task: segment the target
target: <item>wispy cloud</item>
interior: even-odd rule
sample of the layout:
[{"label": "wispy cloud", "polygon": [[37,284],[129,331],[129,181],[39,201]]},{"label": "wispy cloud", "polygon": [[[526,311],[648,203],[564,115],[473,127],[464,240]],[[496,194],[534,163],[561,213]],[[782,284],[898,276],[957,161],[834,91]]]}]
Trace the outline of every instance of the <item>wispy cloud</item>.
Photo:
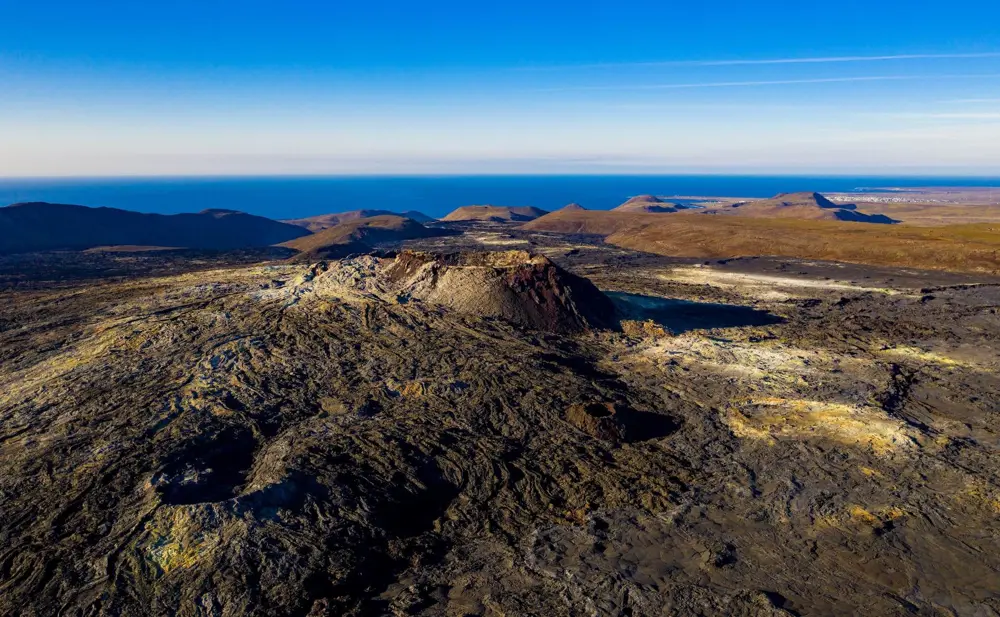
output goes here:
[{"label": "wispy cloud", "polygon": [[972,98],[968,99],[960,99],[954,100],[944,101],[945,103],[954,104],[1000,104],[1000,98]]},{"label": "wispy cloud", "polygon": [[928,81],[973,78],[1000,78],[1000,72],[990,74],[960,74],[859,76],[804,79],[770,80],[679,83],[671,84],[655,84],[572,86],[549,88],[534,90],[541,92],[609,91],[632,90],[661,90],[707,88],[750,87],[780,85],[893,81]]},{"label": "wispy cloud", "polygon": [[909,113],[901,112],[897,113],[885,114],[896,118],[915,119],[934,119],[957,120],[1000,120],[1000,112],[971,112],[967,113],[961,112],[917,112]]},{"label": "wispy cloud", "polygon": [[626,67],[689,66],[696,67],[760,65],[807,64],[880,62],[943,59],[975,59],[1000,58],[1000,52],[982,52],[978,53],[928,54],[909,54],[854,56],[797,57],[789,58],[708,60],[677,60],[579,64],[520,67],[530,70],[545,70]]}]

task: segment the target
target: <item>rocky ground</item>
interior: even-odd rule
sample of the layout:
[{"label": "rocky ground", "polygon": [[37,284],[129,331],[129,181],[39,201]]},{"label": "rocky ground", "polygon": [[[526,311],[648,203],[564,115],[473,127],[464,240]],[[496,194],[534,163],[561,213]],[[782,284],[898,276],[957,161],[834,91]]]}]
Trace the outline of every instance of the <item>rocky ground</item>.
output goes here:
[{"label": "rocky ground", "polygon": [[[501,267],[497,257],[427,262],[393,276],[394,255],[314,264],[228,262],[193,272],[153,267],[157,255],[139,256],[135,277],[64,277],[57,287],[23,281],[0,295],[0,611],[10,615],[439,615],[1000,615],[1000,439],[1000,279],[764,258],[707,263],[645,255],[603,245],[591,238],[526,233],[488,224],[463,227],[463,236],[414,241],[410,247],[429,251],[525,249],[544,255],[604,290],[617,306],[616,328],[593,324],[575,279],[538,261],[500,275],[437,270],[449,267]],[[451,298],[443,282],[454,279],[510,284],[513,314]],[[536,315],[532,306],[561,302],[591,328],[550,330],[550,320],[513,322],[509,315]],[[50,274],[59,260],[39,257]]]}]

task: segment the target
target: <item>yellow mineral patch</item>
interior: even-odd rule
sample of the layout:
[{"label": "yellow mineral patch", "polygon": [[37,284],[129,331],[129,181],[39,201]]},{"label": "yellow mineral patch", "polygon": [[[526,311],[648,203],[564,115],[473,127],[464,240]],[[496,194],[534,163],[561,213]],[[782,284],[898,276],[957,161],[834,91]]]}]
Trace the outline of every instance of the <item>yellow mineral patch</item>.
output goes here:
[{"label": "yellow mineral patch", "polygon": [[873,525],[878,522],[878,518],[866,509],[860,506],[855,505],[849,508],[849,513],[852,519],[861,522]]},{"label": "yellow mineral patch", "polygon": [[768,300],[779,300],[789,297],[794,297],[818,290],[836,290],[860,292],[874,292],[891,295],[900,293],[892,288],[860,286],[846,281],[818,280],[799,277],[729,272],[702,266],[684,266],[674,268],[659,275],[660,279],[690,284],[709,285],[725,288],[737,288],[749,295]]},{"label": "yellow mineral patch", "polygon": [[744,411],[732,411],[726,418],[735,436],[771,440],[775,438],[798,439],[821,438],[845,444],[871,447],[877,454],[885,455],[911,442],[903,424],[893,420],[878,408],[863,406],[853,406],[840,403],[770,397],[751,399]]},{"label": "yellow mineral patch", "polygon": [[879,510],[879,515],[885,520],[897,520],[906,515],[905,511],[898,507],[893,506],[889,506]]},{"label": "yellow mineral patch", "polygon": [[928,363],[948,367],[969,367],[973,366],[972,364],[938,353],[907,346],[897,346],[879,351],[881,355],[905,359],[919,360]]},{"label": "yellow mineral patch", "polygon": [[858,469],[866,476],[876,478],[882,478],[885,476],[880,472],[872,468],[864,466],[862,466]]},{"label": "yellow mineral patch", "polygon": [[424,384],[418,381],[409,382],[402,390],[401,394],[406,397],[418,397],[422,396],[427,392]]},{"label": "yellow mineral patch", "polygon": [[347,409],[341,400],[330,397],[325,397],[319,400],[321,409],[326,413],[330,415],[340,415],[346,413]]},{"label": "yellow mineral patch", "polygon": [[735,340],[721,340],[692,333],[678,336],[659,338],[633,355],[630,359],[664,365],[690,366],[695,365],[747,383],[757,389],[779,393],[792,392],[814,380],[827,378],[832,370],[855,372],[866,368],[864,361],[818,349],[803,349],[787,345],[777,340],[755,342]]},{"label": "yellow mineral patch", "polygon": [[735,410],[730,412],[726,419],[727,424],[734,435],[741,438],[761,440],[769,445],[773,445],[775,441],[767,430],[755,427],[752,421],[741,413]]},{"label": "yellow mineral patch", "polygon": [[165,575],[178,568],[190,568],[218,546],[220,540],[216,534],[206,533],[199,527],[186,509],[178,508],[169,518],[153,529],[152,540],[148,549],[149,558]]},{"label": "yellow mineral patch", "polygon": [[502,246],[525,245],[530,244],[528,240],[512,238],[498,233],[483,233],[483,234],[471,236],[481,244],[495,246]]},{"label": "yellow mineral patch", "polygon": [[813,522],[814,527],[822,528],[841,528],[837,516],[825,515],[827,516],[820,516],[815,518]]},{"label": "yellow mineral patch", "polygon": [[906,512],[897,506],[866,507],[856,504],[851,504],[841,511],[833,514],[817,517],[813,523],[814,527],[836,529],[843,531],[856,530],[859,525],[865,528],[875,528],[882,527],[888,522],[897,520],[906,516]]},{"label": "yellow mineral patch", "polygon": [[631,320],[623,320],[621,323],[622,332],[627,336],[633,338],[656,338],[669,336],[669,333],[661,326],[652,320],[641,321]]},{"label": "yellow mineral patch", "polygon": [[972,478],[968,478],[966,482],[966,488],[959,493],[959,497],[964,501],[985,509],[993,514],[1000,514],[1000,493],[994,489],[987,482]]},{"label": "yellow mineral patch", "polygon": [[41,399],[36,394],[39,389],[43,389],[47,383],[63,377],[72,371],[87,366],[112,352],[115,345],[119,340],[113,331],[105,330],[84,339],[63,351],[26,369],[12,373],[6,382],[0,381],[0,404],[11,404],[27,398]]}]

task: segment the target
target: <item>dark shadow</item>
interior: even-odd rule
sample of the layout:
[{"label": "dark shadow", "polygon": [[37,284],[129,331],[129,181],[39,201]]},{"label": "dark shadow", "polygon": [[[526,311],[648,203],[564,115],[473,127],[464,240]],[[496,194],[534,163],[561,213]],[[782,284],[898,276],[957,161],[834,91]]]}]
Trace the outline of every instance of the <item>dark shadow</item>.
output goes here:
[{"label": "dark shadow", "polygon": [[667,437],[677,431],[682,425],[682,419],[655,412],[634,410],[624,404],[615,404],[607,402],[591,402],[572,405],[566,410],[565,419],[569,423],[590,436],[615,444],[624,443],[638,443]]},{"label": "dark shadow", "polygon": [[743,306],[713,303],[706,303],[617,292],[609,292],[605,294],[611,298],[620,314],[626,319],[651,320],[675,334],[701,329],[726,328],[773,325],[783,323],[784,319],[768,312]]},{"label": "dark shadow", "polygon": [[170,460],[154,477],[152,483],[160,495],[163,503],[173,505],[185,505],[203,503],[217,503],[234,497],[244,483],[252,465],[257,442],[250,432],[231,429],[215,435],[195,438],[173,454]]},{"label": "dark shadow", "polygon": [[681,419],[658,413],[628,409],[621,409],[616,415],[624,430],[624,443],[635,443],[663,438],[672,434],[678,430],[682,423]]},{"label": "dark shadow", "polygon": [[544,353],[539,355],[539,359],[545,362],[554,364],[560,367],[568,369],[576,374],[592,380],[613,380],[617,376],[601,370],[595,367],[593,363],[585,358],[574,356],[562,355],[555,353]]}]

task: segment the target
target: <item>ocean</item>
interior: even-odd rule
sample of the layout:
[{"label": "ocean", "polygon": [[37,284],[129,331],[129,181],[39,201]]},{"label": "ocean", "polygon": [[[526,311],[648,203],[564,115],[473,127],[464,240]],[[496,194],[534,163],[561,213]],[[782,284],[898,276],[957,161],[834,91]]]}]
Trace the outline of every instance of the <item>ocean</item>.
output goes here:
[{"label": "ocean", "polygon": [[799,191],[842,192],[887,187],[957,186],[1000,186],[1000,178],[787,176],[676,175],[596,176],[431,176],[213,177],[0,179],[0,205],[31,200],[108,207],[167,214],[215,208],[233,209],[277,219],[295,218],[365,208],[395,211],[417,210],[438,218],[463,205],[482,204],[521,206],[529,205],[552,211],[574,201],[589,209],[610,209],[634,195],[648,193],[663,196],[695,196],[770,197],[777,193]]}]

